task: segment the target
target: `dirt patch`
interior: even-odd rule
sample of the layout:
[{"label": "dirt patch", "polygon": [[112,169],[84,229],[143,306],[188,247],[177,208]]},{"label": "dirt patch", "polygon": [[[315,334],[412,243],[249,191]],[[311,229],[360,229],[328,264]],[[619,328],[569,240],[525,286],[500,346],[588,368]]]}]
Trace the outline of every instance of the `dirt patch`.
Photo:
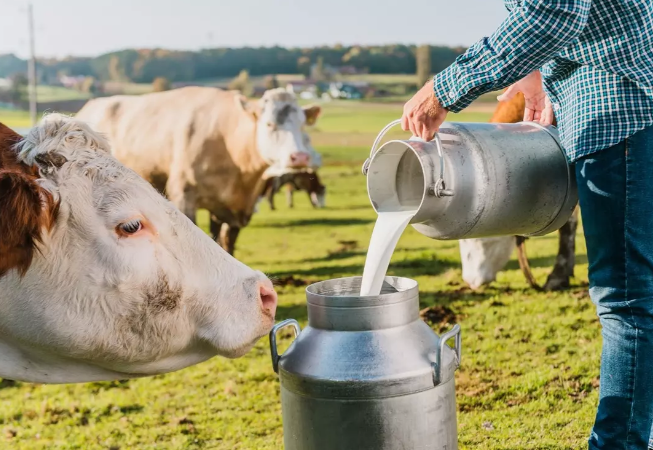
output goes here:
[{"label": "dirt patch", "polygon": [[19,383],[13,380],[5,379],[0,379],[0,389],[15,387],[19,386]]},{"label": "dirt patch", "polygon": [[338,241],[339,246],[334,250],[329,251],[327,255],[332,256],[351,252],[355,250],[359,247],[359,242],[356,240],[347,241],[343,240]]},{"label": "dirt patch", "polygon": [[437,325],[441,328],[445,328],[455,323],[456,323],[456,314],[451,309],[446,306],[438,305],[425,308],[420,311],[420,317],[426,322],[432,325]]},{"label": "dirt patch", "polygon": [[278,277],[272,279],[273,285],[277,287],[282,286],[292,286],[297,287],[309,285],[309,281],[305,279],[295,277],[291,275],[286,276]]}]

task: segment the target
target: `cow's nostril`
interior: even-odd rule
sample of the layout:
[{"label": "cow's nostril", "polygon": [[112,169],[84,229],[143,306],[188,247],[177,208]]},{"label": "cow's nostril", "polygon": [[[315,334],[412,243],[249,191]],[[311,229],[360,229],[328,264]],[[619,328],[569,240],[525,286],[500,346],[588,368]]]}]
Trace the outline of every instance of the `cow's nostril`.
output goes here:
[{"label": "cow's nostril", "polygon": [[259,296],[261,301],[261,305],[264,310],[270,313],[270,315],[274,316],[276,312],[277,302],[278,299],[275,290],[271,287],[260,285],[259,288]]}]

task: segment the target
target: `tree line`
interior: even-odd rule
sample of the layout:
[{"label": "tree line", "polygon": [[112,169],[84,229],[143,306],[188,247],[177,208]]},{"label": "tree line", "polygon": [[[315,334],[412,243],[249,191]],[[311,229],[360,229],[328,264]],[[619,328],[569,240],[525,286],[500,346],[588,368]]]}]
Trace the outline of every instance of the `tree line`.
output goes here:
[{"label": "tree line", "polygon": [[[244,70],[253,76],[272,74],[303,74],[309,77],[311,69],[317,62],[336,67],[347,66],[374,74],[414,74],[419,66],[428,66],[432,74],[442,70],[464,52],[465,48],[459,47],[394,45],[378,46],[345,46],[337,45],[332,47],[300,48],[267,47],[263,48],[218,48],[195,51],[179,51],[160,49],[130,49],[109,53],[96,57],[71,57],[60,59],[38,59],[37,68],[40,81],[44,83],[52,82],[63,76],[90,76],[102,81],[117,81],[143,83],[152,83],[158,76],[174,82],[203,80],[215,78],[233,78]],[[0,55],[0,77],[11,77],[27,71],[27,62],[13,55]]]}]

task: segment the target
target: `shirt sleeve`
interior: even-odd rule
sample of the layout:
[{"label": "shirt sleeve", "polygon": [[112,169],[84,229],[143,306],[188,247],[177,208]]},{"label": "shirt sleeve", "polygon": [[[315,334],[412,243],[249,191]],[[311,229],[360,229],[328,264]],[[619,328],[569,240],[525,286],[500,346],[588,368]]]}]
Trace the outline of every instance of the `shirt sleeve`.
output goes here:
[{"label": "shirt sleeve", "polygon": [[434,77],[434,92],[442,106],[453,112],[459,112],[482,94],[509,86],[533,71],[540,68],[554,56],[578,38],[587,24],[592,0],[523,0],[520,5],[513,8],[508,17],[491,36],[482,39],[474,44],[449,67]]}]

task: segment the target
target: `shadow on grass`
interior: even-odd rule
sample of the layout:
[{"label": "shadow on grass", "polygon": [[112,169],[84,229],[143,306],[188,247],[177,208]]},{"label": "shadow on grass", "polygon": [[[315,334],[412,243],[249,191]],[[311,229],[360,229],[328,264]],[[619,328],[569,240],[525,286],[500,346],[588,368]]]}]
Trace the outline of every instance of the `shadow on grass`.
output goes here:
[{"label": "shadow on grass", "polygon": [[[459,267],[459,263],[448,260],[439,260],[432,257],[425,257],[423,258],[413,258],[391,263],[389,268],[388,273],[395,276],[407,277],[428,276],[436,276],[450,269]],[[360,276],[362,273],[362,264],[347,264],[343,265],[319,265],[306,269],[287,270],[276,272],[268,272],[267,275],[271,278],[277,278],[281,279],[289,276],[304,277],[316,277],[323,280],[348,276]],[[359,252],[343,252],[346,256],[340,257],[339,255],[317,259],[311,262],[329,261],[338,260],[346,257],[360,255],[365,253]]]},{"label": "shadow on grass", "polygon": [[[543,256],[541,257],[528,257],[529,264],[531,268],[548,268],[552,269],[555,263],[556,257],[554,256]],[[510,260],[506,266],[504,270],[520,270],[518,260]],[[584,264],[588,264],[587,255],[583,254],[577,255],[575,257],[575,264],[579,265]]]},{"label": "shadow on grass", "polygon": [[0,390],[5,389],[21,386],[19,382],[13,380],[5,379],[0,378]]},{"label": "shadow on grass", "polygon": [[333,226],[366,225],[375,221],[372,219],[346,218],[313,218],[311,219],[300,219],[281,222],[271,222],[263,221],[251,226],[258,228],[277,228],[298,227],[321,226]]},{"label": "shadow on grass", "polygon": [[[302,262],[323,262],[334,261],[361,256],[366,256],[367,252],[364,248],[359,247],[360,243],[356,241],[356,249],[348,250],[335,249],[325,256],[320,257],[303,259]],[[395,254],[398,255],[402,253],[432,251],[435,249],[428,247],[418,247],[416,248],[401,248],[395,250]],[[390,267],[393,267],[392,263]]]}]

